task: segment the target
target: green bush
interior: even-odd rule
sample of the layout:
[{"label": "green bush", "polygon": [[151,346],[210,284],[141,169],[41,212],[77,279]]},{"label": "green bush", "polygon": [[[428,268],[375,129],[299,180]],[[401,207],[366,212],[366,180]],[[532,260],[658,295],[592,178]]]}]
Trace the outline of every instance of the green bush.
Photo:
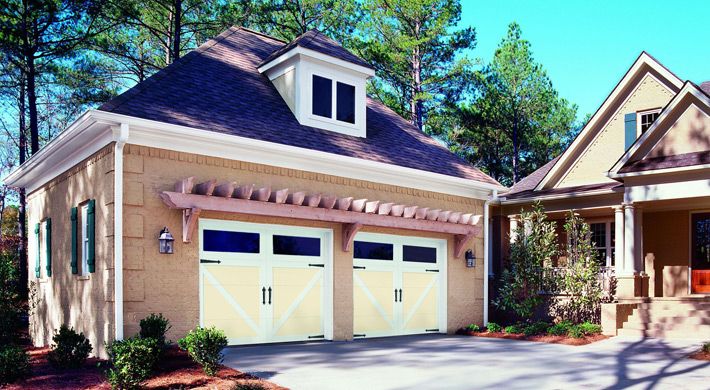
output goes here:
[{"label": "green bush", "polygon": [[171,327],[169,320],[160,313],[157,315],[153,313],[140,321],[140,338],[152,338],[157,340],[159,346],[165,345],[166,341],[165,335]]},{"label": "green bush", "polygon": [[0,385],[13,382],[29,375],[30,371],[30,366],[29,357],[23,348],[12,345],[2,345],[0,348]]},{"label": "green bush", "polygon": [[571,327],[573,326],[571,322],[567,321],[562,321],[558,323],[551,326],[547,329],[547,333],[550,335],[560,336],[564,336],[568,334],[570,330]]},{"label": "green bush", "polygon": [[523,327],[518,324],[513,324],[515,325],[510,325],[505,327],[504,330],[505,333],[510,334],[518,334],[523,333]]},{"label": "green bush", "polygon": [[545,322],[539,321],[534,323],[527,325],[523,327],[522,332],[526,336],[530,336],[535,335],[542,334],[546,332],[551,325]]},{"label": "green bush", "polygon": [[7,251],[0,251],[0,345],[7,345],[16,341],[17,337],[17,331],[20,325],[21,314],[25,311],[17,289],[18,283],[18,273],[17,256]]},{"label": "green bush", "polygon": [[237,384],[231,389],[234,390],[265,390],[264,386],[258,383],[239,383],[241,384]]},{"label": "green bush", "polygon": [[476,324],[471,324],[466,327],[466,329],[467,331],[472,332],[478,332],[480,331],[480,327]]},{"label": "green bush", "polygon": [[702,346],[702,351],[708,353],[710,353],[710,342],[704,342]]},{"label": "green bush", "polygon": [[501,331],[502,329],[501,325],[498,324],[493,322],[489,322],[487,325],[487,329],[489,332],[496,333]]},{"label": "green bush", "polygon": [[179,340],[178,344],[181,349],[186,350],[195,362],[201,365],[205,374],[211,376],[215,375],[219,366],[223,360],[222,349],[227,346],[227,338],[224,332],[214,327],[208,328],[203,328],[199,326],[188,333],[184,338]]},{"label": "green bush", "polygon": [[599,325],[587,322],[575,325],[570,328],[568,334],[570,337],[577,338],[581,338],[588,335],[596,334],[601,333],[601,326]]},{"label": "green bush", "polygon": [[72,328],[62,325],[52,338],[54,342],[52,349],[48,354],[48,360],[54,367],[61,368],[77,368],[83,365],[92,349],[90,342],[86,338],[83,333],[78,333]]},{"label": "green bush", "polygon": [[157,360],[157,356],[156,352],[158,349],[157,340],[150,338],[130,338],[122,341],[115,341],[108,346],[107,349],[109,355],[111,367],[107,372],[108,381],[113,388],[126,389],[135,389],[140,387],[140,383],[150,376],[152,368]]}]

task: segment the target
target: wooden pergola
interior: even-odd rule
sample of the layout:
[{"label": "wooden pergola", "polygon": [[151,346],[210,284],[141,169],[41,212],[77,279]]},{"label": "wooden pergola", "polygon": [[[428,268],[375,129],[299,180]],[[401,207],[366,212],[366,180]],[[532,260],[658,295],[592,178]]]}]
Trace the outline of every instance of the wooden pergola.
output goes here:
[{"label": "wooden pergola", "polygon": [[342,249],[347,252],[351,250],[355,235],[364,226],[372,226],[451,234],[455,236],[455,257],[461,257],[467,243],[474,237],[481,235],[480,215],[385,202],[379,200],[359,199],[314,193],[310,194],[302,191],[290,193],[288,189],[273,190],[269,187],[256,188],[253,184],[239,185],[235,182],[218,183],[215,179],[196,184],[194,177],[189,177],[176,183],[175,191],[162,191],[159,196],[169,208],[183,210],[183,227],[182,238],[185,243],[191,242],[201,211],[212,211],[341,223],[343,227]]}]

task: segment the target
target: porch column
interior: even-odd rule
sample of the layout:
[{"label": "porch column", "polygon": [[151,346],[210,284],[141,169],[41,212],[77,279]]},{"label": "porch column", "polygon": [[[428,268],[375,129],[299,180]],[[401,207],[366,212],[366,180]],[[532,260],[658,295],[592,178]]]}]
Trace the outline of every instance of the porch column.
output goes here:
[{"label": "porch column", "polygon": [[615,221],[615,270],[617,275],[621,275],[624,274],[624,212],[623,205],[613,207],[614,211]]},{"label": "porch column", "polygon": [[517,234],[518,224],[520,220],[520,216],[518,215],[513,215],[509,216],[510,223],[509,230],[509,236],[510,242],[511,244],[515,242],[517,238]]},{"label": "porch column", "polygon": [[624,241],[623,270],[622,275],[626,276],[635,274],[637,270],[635,267],[636,262],[635,259],[637,251],[635,241],[637,237],[635,233],[636,223],[636,212],[634,204],[624,204]]},{"label": "porch column", "polygon": [[634,243],[634,267],[635,273],[645,274],[645,265],[643,249],[643,211],[641,205],[635,205],[635,212]]},{"label": "porch column", "polygon": [[[628,203],[624,205],[623,232],[623,262],[622,272],[617,275],[617,296],[621,299],[627,298],[643,297],[648,295],[648,278],[644,272],[643,246],[642,213],[640,206],[632,203]],[[619,230],[618,224],[615,229]],[[617,237],[617,246],[619,241]]]}]

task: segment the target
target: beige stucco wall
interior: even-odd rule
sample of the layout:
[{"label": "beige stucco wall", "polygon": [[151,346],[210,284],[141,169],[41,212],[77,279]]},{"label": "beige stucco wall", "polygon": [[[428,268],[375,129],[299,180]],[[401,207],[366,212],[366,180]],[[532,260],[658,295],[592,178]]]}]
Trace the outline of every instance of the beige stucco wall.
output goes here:
[{"label": "beige stucco wall", "polygon": [[[218,182],[232,181],[260,186],[270,186],[274,189],[288,188],[292,191],[306,191],[380,200],[482,214],[483,201],[339,177],[216,158],[131,145],[127,145],[125,150],[124,273],[125,302],[124,311],[126,337],[137,333],[139,320],[152,312],[161,312],[171,320],[173,327],[168,337],[175,340],[199,323],[198,268],[198,238],[196,234],[191,244],[183,244],[179,238],[175,243],[175,253],[171,255],[159,255],[157,247],[157,234],[166,225],[177,238],[181,237],[181,211],[169,210],[158,197],[160,191],[173,190],[176,181],[194,175],[199,182],[217,178]],[[483,307],[483,264],[479,260],[477,268],[465,269],[464,259],[453,259],[453,237],[448,235],[429,234],[389,229],[364,228],[365,231],[448,239],[448,330],[453,331],[472,322],[481,324]],[[339,224],[210,212],[204,212],[200,217],[253,222],[331,228],[334,234],[334,335],[336,339],[352,339],[353,321],[352,254],[341,251],[341,228]],[[479,256],[483,253],[483,240],[480,236],[469,244]]]},{"label": "beige stucco wall", "polygon": [[696,152],[701,152],[710,150],[710,110],[706,108],[701,108],[693,102],[682,112],[664,136],[649,153],[649,157],[669,156],[673,155]]},{"label": "beige stucco wall", "polygon": [[582,153],[556,187],[565,187],[610,182],[614,180],[605,177],[605,172],[609,170],[625,151],[625,125],[624,118],[625,114],[664,107],[673,97],[673,92],[648,73],[638,84],[628,97],[607,121],[594,139]]},{"label": "beige stucco wall", "polygon": [[689,256],[690,212],[686,210],[679,211],[643,212],[643,249],[645,256],[645,268],[649,278],[649,296],[663,297],[664,283],[676,286],[688,285],[687,274],[666,272],[666,275],[672,275],[673,280],[663,280],[664,267],[689,265]]},{"label": "beige stucco wall", "polygon": [[[28,270],[31,295],[35,304],[30,317],[30,334],[35,346],[50,345],[53,332],[63,324],[68,324],[88,337],[94,349],[93,353],[105,358],[104,343],[113,338],[113,268],[113,146],[110,145],[27,196],[27,207],[29,227],[28,244],[29,261]],[[95,272],[83,277],[71,274],[71,238],[70,209],[90,199],[96,199],[96,225],[96,261]],[[45,262],[41,264],[41,279],[35,278],[35,263],[37,247],[34,231],[35,224],[50,217],[52,224],[52,277],[46,277]]]}]

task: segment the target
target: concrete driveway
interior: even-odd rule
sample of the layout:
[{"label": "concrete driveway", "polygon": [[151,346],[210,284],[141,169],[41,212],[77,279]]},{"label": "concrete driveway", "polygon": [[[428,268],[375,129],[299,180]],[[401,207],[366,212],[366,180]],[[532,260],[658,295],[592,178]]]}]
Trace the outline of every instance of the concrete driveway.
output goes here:
[{"label": "concrete driveway", "polygon": [[687,355],[698,348],[698,342],[668,341],[651,339],[639,340],[614,338],[581,347],[519,341],[457,336],[425,335],[354,341],[232,347],[225,349],[225,364],[293,389],[363,389],[367,390],[388,389],[565,389],[575,388],[596,389],[667,389],[710,389],[710,363],[687,359]]}]

